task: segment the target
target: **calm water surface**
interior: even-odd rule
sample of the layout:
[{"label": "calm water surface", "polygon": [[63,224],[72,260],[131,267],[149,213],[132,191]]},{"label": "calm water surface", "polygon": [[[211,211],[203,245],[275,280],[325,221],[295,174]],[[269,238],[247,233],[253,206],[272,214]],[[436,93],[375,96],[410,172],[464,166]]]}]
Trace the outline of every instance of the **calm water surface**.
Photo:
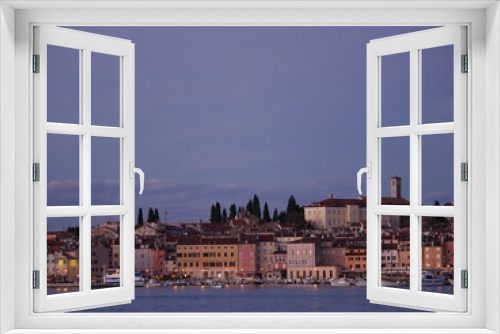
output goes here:
[{"label": "calm water surface", "polygon": [[[95,309],[81,312],[416,312],[415,310],[371,304],[366,298],[366,288],[360,287],[300,286],[232,286],[221,289],[194,287],[172,287],[136,288],[136,298],[129,304]],[[442,293],[450,293],[454,287],[436,287],[434,291]]]}]

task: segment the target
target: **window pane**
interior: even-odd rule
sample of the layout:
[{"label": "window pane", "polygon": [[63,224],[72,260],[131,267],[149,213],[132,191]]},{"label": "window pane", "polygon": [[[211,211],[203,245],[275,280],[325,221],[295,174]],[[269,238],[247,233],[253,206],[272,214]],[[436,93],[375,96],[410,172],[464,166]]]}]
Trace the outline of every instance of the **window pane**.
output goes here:
[{"label": "window pane", "polygon": [[92,68],[91,75],[92,80],[91,91],[92,100],[91,104],[92,112],[91,117],[93,126],[94,125],[120,127],[120,57],[92,52],[91,63]]},{"label": "window pane", "polygon": [[80,187],[79,147],[80,143],[79,136],[55,134],[47,134],[47,206],[67,206],[72,205],[76,206],[80,205],[79,193]]},{"label": "window pane", "polygon": [[92,199],[91,201],[92,205],[120,205],[120,143],[121,139],[117,138],[92,137],[92,188],[91,193]]},{"label": "window pane", "polygon": [[383,127],[409,125],[410,115],[410,52],[384,56],[381,57],[381,121]]},{"label": "window pane", "polygon": [[454,134],[440,134],[438,135],[430,135],[422,136],[421,140],[422,144],[422,205],[453,205],[454,199],[454,172],[453,168],[454,158]]},{"label": "window pane", "polygon": [[409,205],[409,198],[410,148],[410,142],[409,137],[391,137],[391,138],[381,138],[381,183],[382,194],[381,205]]},{"label": "window pane", "polygon": [[91,253],[91,269],[92,289],[108,288],[113,287],[117,287],[121,285],[120,262],[120,236],[121,216],[94,216],[92,219],[92,229],[91,236],[92,240]]},{"label": "window pane", "polygon": [[425,49],[421,50],[422,82],[422,123],[454,122],[454,81],[453,68],[454,64],[453,57],[453,45]]},{"label": "window pane", "polygon": [[452,217],[421,217],[422,225],[422,291],[426,291],[447,294],[454,294],[454,278],[453,274],[454,264],[454,221]]},{"label": "window pane", "polygon": [[80,77],[80,50],[50,45],[47,45],[47,122],[53,122],[79,124],[80,120],[80,87],[79,83]]},{"label": "window pane", "polygon": [[59,217],[57,218],[47,218],[47,280],[48,294],[58,294],[79,291],[79,245],[80,217]]},{"label": "window pane", "polygon": [[409,289],[410,275],[410,245],[409,216],[393,216],[383,215],[381,218],[381,286],[404,289]]}]

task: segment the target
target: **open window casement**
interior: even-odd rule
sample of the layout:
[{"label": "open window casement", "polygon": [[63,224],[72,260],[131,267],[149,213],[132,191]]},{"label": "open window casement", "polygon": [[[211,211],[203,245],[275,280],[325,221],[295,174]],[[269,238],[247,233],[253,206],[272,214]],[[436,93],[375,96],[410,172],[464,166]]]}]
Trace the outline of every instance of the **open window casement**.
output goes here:
[{"label": "open window casement", "polygon": [[[54,27],[39,26],[34,28],[33,74],[34,106],[34,250],[33,278],[34,312],[68,311],[106,306],[131,302],[134,297],[134,172],[139,172],[134,166],[135,153],[134,146],[134,44],[126,40]],[[79,190],[79,205],[65,206],[47,206],[47,166],[48,136],[58,135],[61,140],[73,140],[80,145],[75,147],[78,156]],[[76,53],[75,72],[79,74],[78,93],[74,96],[79,114],[74,124],[48,122],[48,77],[54,69],[47,66],[49,54],[48,48],[61,48]],[[91,79],[92,57],[94,53],[116,56],[119,61],[119,114],[119,125],[114,127],[92,125],[91,117]],[[120,197],[118,205],[92,205],[92,166],[100,161],[91,161],[92,151],[92,140],[100,141],[98,138],[113,138],[119,143],[114,154],[119,156]],[[106,268],[101,268],[101,289],[96,289],[92,287],[96,281],[92,264],[93,249],[91,233],[92,217],[109,216],[118,217],[120,227],[116,229],[119,240],[119,268],[113,274],[113,284],[106,285]],[[79,230],[79,241],[72,250],[62,250],[56,254],[48,254],[48,220],[56,218],[74,219],[77,223]],[[64,275],[73,270],[72,289],[61,289],[65,293],[58,293],[48,288],[49,274],[57,279],[60,270],[65,270]],[[48,266],[56,266],[51,268],[52,273],[48,273]],[[59,261],[65,267],[57,267]],[[143,184],[141,177],[141,189]]]},{"label": "open window casement", "polygon": [[[467,51],[465,27],[454,26],[433,29],[371,41],[367,46],[367,164],[367,256],[368,262],[367,297],[373,303],[418,309],[462,312],[466,311],[467,289],[462,286],[461,278],[467,268],[466,256],[467,244],[466,232],[467,218],[467,179],[465,174],[467,166],[466,112],[467,108]],[[453,65],[450,89],[453,93],[452,102],[452,121],[443,123],[423,122],[422,101],[426,83],[422,75],[423,60],[430,50],[441,47],[450,48],[449,62]],[[454,162],[447,175],[453,176],[453,201],[443,206],[425,205],[423,199],[423,156],[427,148],[423,144],[429,136],[453,136],[450,158]],[[382,96],[382,80],[386,63],[390,68],[390,58],[382,58],[403,54],[409,57],[409,65],[405,70],[409,75],[409,110],[397,110],[402,113],[409,113],[409,122],[400,126],[383,126],[383,98],[392,92],[385,91]],[[381,185],[388,180],[382,179],[382,157],[383,143],[386,138],[409,142],[408,152],[401,153],[399,159],[409,159],[409,203],[399,203],[385,200]],[[405,218],[409,224],[409,249],[397,249],[399,254],[408,253],[409,266],[396,270],[383,262],[386,256],[383,235],[388,222]],[[433,231],[428,229],[427,224],[433,218],[452,226],[452,236],[433,237]],[[442,278],[444,273],[453,287],[445,293],[439,288],[428,288]],[[448,256],[448,265],[444,264],[444,256]]]}]

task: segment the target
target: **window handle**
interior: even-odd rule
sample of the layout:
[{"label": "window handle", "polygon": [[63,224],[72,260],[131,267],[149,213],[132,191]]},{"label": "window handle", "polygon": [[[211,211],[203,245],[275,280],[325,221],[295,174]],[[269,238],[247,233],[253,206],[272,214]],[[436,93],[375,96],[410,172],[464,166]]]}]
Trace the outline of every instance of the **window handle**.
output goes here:
[{"label": "window handle", "polygon": [[361,184],[362,186],[362,174],[366,173],[367,174],[367,178],[371,178],[371,162],[368,162],[367,164],[368,166],[364,168],[361,168],[357,173],[357,188],[360,195],[362,195]]},{"label": "window handle", "polygon": [[134,179],[135,173],[139,174],[140,178],[140,189],[139,194],[142,195],[144,188],[144,181],[145,175],[143,171],[139,168],[134,167],[134,163],[131,161],[129,164],[129,175],[131,179]]}]

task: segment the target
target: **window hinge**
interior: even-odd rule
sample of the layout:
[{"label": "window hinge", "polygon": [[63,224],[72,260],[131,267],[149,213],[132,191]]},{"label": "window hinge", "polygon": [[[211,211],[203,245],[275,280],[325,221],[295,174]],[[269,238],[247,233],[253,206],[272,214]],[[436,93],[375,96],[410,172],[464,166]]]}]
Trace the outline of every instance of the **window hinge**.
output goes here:
[{"label": "window hinge", "polygon": [[40,73],[40,55],[36,54],[34,54],[33,57],[33,73]]},{"label": "window hinge", "polygon": [[468,181],[468,164],[466,163],[461,163],[461,181]]},{"label": "window hinge", "polygon": [[461,73],[468,73],[468,55],[462,54],[461,57]]},{"label": "window hinge", "polygon": [[38,270],[34,270],[33,273],[33,289],[40,289],[40,271]]},{"label": "window hinge", "polygon": [[466,270],[461,270],[461,288],[463,289],[467,289],[468,287],[468,271]]},{"label": "window hinge", "polygon": [[35,182],[39,182],[40,180],[40,164],[38,163],[34,163],[33,166],[33,181]]}]

